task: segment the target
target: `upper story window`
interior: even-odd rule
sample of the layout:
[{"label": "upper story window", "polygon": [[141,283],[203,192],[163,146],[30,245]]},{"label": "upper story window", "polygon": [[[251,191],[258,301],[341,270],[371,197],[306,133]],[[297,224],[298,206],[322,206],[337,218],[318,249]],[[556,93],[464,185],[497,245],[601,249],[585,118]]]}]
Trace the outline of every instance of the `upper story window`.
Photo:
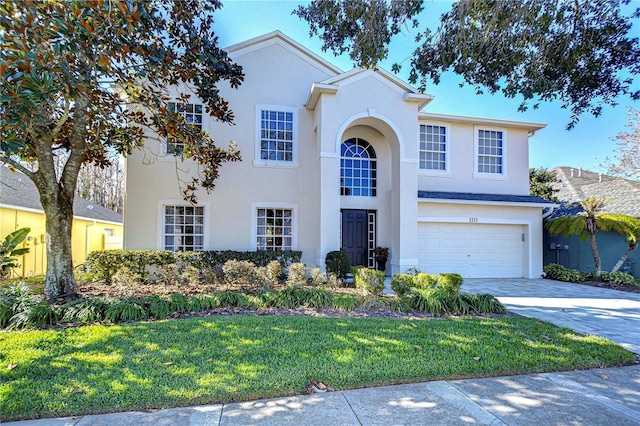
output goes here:
[{"label": "upper story window", "polygon": [[204,241],[204,207],[200,206],[182,205],[165,205],[163,213],[164,220],[163,239],[163,249],[173,251],[198,251],[203,249]]},{"label": "upper story window", "polygon": [[376,155],[374,149],[367,141],[357,138],[352,138],[342,143],[341,148],[341,166],[340,170],[341,186],[341,195],[348,196],[376,196],[376,183],[377,179],[376,172]]},{"label": "upper story window", "polygon": [[504,132],[500,130],[493,130],[477,129],[477,157],[476,172],[483,174],[491,174],[500,175],[504,174]]},{"label": "upper story window", "polygon": [[296,146],[297,132],[297,114],[294,108],[282,106],[257,106],[257,133],[256,162],[253,164],[264,165],[274,164],[287,165],[293,165],[297,160]]},{"label": "upper story window", "polygon": [[420,125],[419,167],[424,170],[435,171],[447,171],[447,128],[443,126],[433,125]]},{"label": "upper story window", "polygon": [[[203,117],[203,106],[200,104],[173,102],[168,102],[168,107],[169,111],[182,115],[186,121],[202,131]],[[185,144],[168,141],[167,146],[167,153],[179,155],[183,152]]]}]

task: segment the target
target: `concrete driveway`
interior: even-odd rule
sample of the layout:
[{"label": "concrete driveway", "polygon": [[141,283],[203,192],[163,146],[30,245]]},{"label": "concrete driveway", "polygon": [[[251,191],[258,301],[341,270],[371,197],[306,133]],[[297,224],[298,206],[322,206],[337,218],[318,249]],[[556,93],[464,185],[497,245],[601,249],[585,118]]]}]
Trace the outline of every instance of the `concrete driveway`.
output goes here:
[{"label": "concrete driveway", "polygon": [[601,336],[619,344],[632,352],[640,354],[640,294],[632,293],[543,279],[466,279],[461,290],[471,293],[489,293],[497,297],[510,311],[526,317],[534,317],[558,326],[570,328],[580,333]]}]

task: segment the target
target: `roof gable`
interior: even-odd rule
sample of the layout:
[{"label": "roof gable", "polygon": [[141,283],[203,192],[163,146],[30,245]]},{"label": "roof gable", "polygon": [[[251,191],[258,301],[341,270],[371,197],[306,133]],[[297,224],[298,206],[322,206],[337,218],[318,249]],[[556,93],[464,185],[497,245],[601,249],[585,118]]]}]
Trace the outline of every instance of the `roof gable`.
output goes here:
[{"label": "roof gable", "polygon": [[315,67],[329,75],[338,75],[343,73],[343,71],[321,57],[284,34],[280,31],[273,31],[273,32],[260,36],[229,46],[224,49],[233,60],[238,57],[274,44],[278,45]]},{"label": "roof gable", "polygon": [[312,87],[306,103],[307,109],[314,109],[319,98],[322,93],[328,93],[333,94],[337,93],[340,89],[365,79],[371,78],[381,83],[403,97],[405,101],[418,103],[418,110],[420,110],[433,100],[433,96],[429,94],[424,94],[419,92],[414,88],[392,74],[382,69],[355,69],[340,74],[320,82],[314,83]]}]

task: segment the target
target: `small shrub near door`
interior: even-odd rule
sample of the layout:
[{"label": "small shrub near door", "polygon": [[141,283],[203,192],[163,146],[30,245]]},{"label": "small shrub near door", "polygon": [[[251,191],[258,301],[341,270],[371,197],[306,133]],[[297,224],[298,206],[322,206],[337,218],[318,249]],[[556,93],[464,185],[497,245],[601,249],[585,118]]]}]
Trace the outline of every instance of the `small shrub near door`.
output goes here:
[{"label": "small shrub near door", "polygon": [[393,274],[391,282],[391,289],[399,296],[403,296],[408,293],[411,288],[415,286],[414,283],[414,276],[409,274]]},{"label": "small shrub near door", "polygon": [[325,260],[326,272],[335,274],[338,278],[342,279],[346,278],[349,271],[349,264],[346,252],[341,250],[336,251],[332,251],[326,254]]},{"label": "small shrub near door", "polygon": [[365,291],[363,292],[377,295],[381,293],[384,288],[385,275],[383,271],[379,271],[372,269],[362,267],[358,268],[351,268],[354,275],[354,281],[356,288]]}]

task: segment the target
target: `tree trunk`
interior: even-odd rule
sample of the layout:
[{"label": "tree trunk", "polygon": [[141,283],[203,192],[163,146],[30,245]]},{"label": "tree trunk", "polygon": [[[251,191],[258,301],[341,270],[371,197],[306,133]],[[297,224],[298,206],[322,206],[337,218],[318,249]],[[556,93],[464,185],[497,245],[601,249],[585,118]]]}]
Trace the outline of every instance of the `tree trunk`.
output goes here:
[{"label": "tree trunk", "polygon": [[73,264],[71,242],[71,234],[73,215],[73,192],[70,196],[59,189],[58,194],[50,194],[54,197],[41,197],[42,202],[46,217],[46,236],[47,270],[45,284],[45,295],[50,298],[75,298],[76,292],[76,285],[73,270]]},{"label": "tree trunk", "polygon": [[594,258],[595,270],[595,280],[600,282],[601,278],[602,272],[601,264],[601,260],[596,242],[595,233],[590,233],[590,244],[592,252]]},{"label": "tree trunk", "polygon": [[612,269],[611,272],[617,272],[628,259],[633,251],[637,246],[637,244],[629,244],[629,247],[627,251],[615,265]]}]

